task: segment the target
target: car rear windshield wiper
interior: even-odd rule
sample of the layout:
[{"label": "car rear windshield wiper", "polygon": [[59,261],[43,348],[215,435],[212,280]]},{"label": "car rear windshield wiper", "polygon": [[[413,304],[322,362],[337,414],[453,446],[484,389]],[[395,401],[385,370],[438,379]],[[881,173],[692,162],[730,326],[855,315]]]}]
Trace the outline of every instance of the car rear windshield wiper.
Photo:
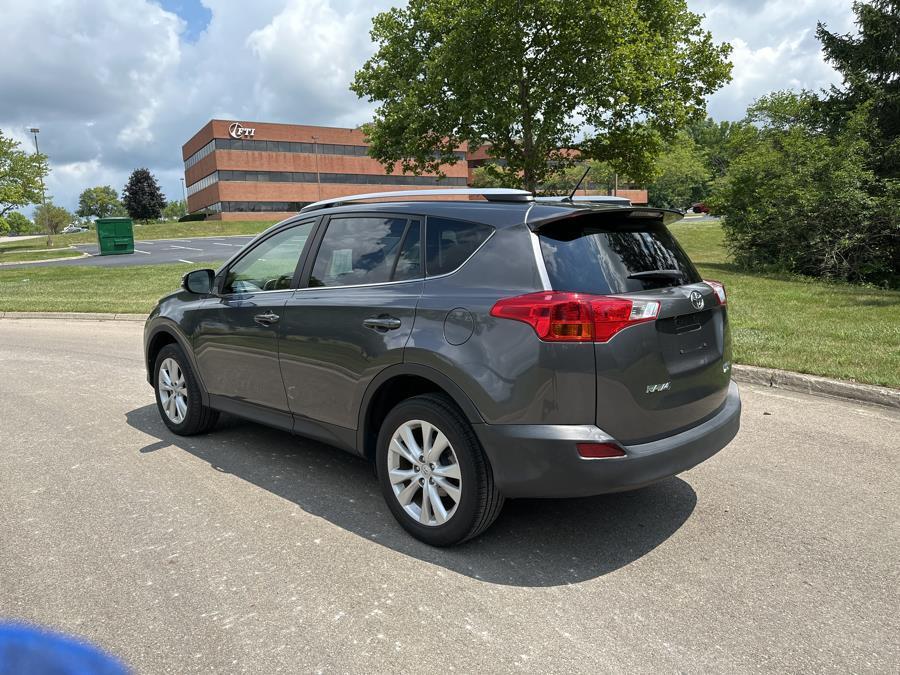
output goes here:
[{"label": "car rear windshield wiper", "polygon": [[650,279],[654,278],[677,279],[684,279],[685,275],[683,271],[668,269],[662,269],[658,270],[651,270],[633,273],[628,275],[627,279]]}]

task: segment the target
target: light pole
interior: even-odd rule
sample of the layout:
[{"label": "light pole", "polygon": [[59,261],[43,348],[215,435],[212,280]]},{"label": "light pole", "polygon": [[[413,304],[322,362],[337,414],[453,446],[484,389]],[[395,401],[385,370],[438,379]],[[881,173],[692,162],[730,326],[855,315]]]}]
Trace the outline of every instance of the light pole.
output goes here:
[{"label": "light pole", "polygon": [[[27,130],[33,134],[34,143],[35,147],[35,154],[40,154],[39,150],[37,134],[41,131],[38,127],[28,127]],[[45,188],[44,184],[43,175],[40,176],[41,190],[41,204],[45,203]]]},{"label": "light pole", "polygon": [[314,143],[314,150],[315,162],[317,189],[317,200],[321,200],[321,188],[319,167],[318,158],[318,150],[317,145],[318,137],[312,135],[312,139]]},{"label": "light pole", "polygon": [[181,176],[180,180],[182,185],[183,191],[184,207],[184,211],[183,215],[187,215],[187,199],[185,183],[185,178]]}]

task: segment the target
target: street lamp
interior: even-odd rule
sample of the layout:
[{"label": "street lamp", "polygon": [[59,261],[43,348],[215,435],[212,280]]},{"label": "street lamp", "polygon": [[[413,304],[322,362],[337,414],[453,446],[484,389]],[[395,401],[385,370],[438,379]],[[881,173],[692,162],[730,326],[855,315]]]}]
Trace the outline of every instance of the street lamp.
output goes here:
[{"label": "street lamp", "polygon": [[[35,154],[40,154],[39,149],[37,136],[40,131],[39,127],[27,127],[28,132],[33,134],[34,143],[35,147]],[[40,178],[42,198],[40,202],[45,203],[45,189],[43,177],[41,174]]]},{"label": "street lamp", "polygon": [[315,165],[317,180],[317,199],[321,201],[321,188],[319,167],[318,158],[318,137],[312,135],[312,139],[314,143],[314,147]]}]

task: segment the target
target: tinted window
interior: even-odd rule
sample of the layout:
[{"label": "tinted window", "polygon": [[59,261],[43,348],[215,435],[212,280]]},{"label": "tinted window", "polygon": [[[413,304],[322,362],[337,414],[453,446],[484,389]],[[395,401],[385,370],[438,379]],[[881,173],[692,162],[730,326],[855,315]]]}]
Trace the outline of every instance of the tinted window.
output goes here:
[{"label": "tinted window", "polygon": [[[391,282],[407,222],[407,218],[387,218],[367,217],[363,218],[334,218],[330,220],[315,261],[309,286],[326,287]],[[407,258],[407,263],[413,259],[411,254]],[[402,273],[407,273],[405,265]]]},{"label": "tinted window", "polygon": [[[701,282],[699,274],[667,228],[661,224],[645,223],[630,223],[619,225],[580,225],[569,220],[542,228],[539,235],[543,255],[552,287],[559,291],[573,291],[597,294],[622,293]],[[646,275],[641,278],[629,278],[630,275],[661,270],[674,271],[681,275]]]},{"label": "tinted window", "polygon": [[427,275],[433,276],[452,272],[464,263],[493,232],[493,228],[487,225],[434,217],[429,217],[427,221],[426,262]]},{"label": "tinted window", "polygon": [[254,292],[286,289],[290,287],[301,253],[314,225],[312,221],[288,229],[270,237],[255,247],[229,269],[223,288],[223,293],[250,293]]}]

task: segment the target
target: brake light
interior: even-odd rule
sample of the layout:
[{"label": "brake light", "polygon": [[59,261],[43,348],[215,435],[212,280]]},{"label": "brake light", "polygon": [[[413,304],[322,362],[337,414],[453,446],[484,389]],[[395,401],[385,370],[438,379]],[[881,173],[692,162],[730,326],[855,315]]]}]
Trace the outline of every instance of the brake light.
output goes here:
[{"label": "brake light", "polygon": [[713,280],[705,280],[703,281],[713,289],[717,297],[719,305],[723,306],[727,306],[727,296],[725,286],[720,282]]},{"label": "brake light", "polygon": [[659,311],[659,302],[652,301],[564,292],[544,291],[499,300],[490,311],[492,316],[525,322],[532,326],[539,338],[545,341],[580,342],[606,342],[623,329],[633,325],[655,320]]}]

